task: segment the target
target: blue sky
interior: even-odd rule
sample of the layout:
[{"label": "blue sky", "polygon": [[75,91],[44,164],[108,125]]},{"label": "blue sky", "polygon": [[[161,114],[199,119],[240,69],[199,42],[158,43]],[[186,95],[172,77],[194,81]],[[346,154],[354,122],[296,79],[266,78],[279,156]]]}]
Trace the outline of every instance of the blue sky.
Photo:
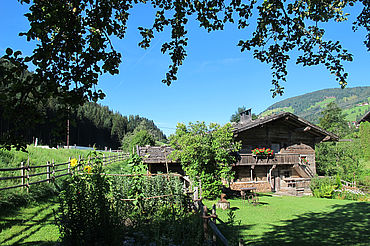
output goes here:
[{"label": "blue sky", "polygon": [[[120,66],[120,74],[115,76],[103,75],[100,79],[99,86],[108,96],[99,102],[124,115],[136,114],[151,119],[168,135],[174,132],[177,122],[185,123],[198,121],[215,122],[222,124],[226,123],[239,106],[251,107],[253,112],[258,114],[272,104],[287,98],[322,89],[339,87],[335,79],[325,68],[320,66],[304,68],[295,64],[293,59],[288,65],[288,81],[283,84],[285,91],[284,95],[272,99],[271,88],[271,72],[268,65],[254,59],[251,53],[245,52],[241,53],[236,45],[240,39],[245,39],[253,29],[241,31],[232,25],[227,25],[224,31],[209,33],[199,27],[195,21],[191,20],[188,25],[189,40],[187,49],[188,55],[183,65],[179,70],[178,79],[170,87],[161,82],[168,68],[170,57],[160,52],[161,44],[170,38],[169,31],[157,34],[150,48],[146,50],[139,48],[137,43],[141,40],[137,27],[142,26],[150,27],[154,10],[145,6],[140,6],[133,9],[128,24],[127,34],[125,40],[113,40],[115,48],[123,54],[123,62]],[[350,87],[370,85],[369,69],[370,55],[363,44],[365,33],[362,29],[353,34],[350,23],[337,25],[329,22],[325,39],[340,40],[345,48],[354,54],[354,62],[345,64],[345,69],[350,75],[348,82]],[[5,48],[10,47],[15,50],[22,50],[26,54],[30,54],[36,42],[27,42],[24,37],[19,37],[18,33],[28,31],[28,23],[23,14],[27,12],[27,6],[23,6],[15,0],[1,0],[0,11],[0,54],[4,54]],[[350,16],[356,16],[356,10]]]}]

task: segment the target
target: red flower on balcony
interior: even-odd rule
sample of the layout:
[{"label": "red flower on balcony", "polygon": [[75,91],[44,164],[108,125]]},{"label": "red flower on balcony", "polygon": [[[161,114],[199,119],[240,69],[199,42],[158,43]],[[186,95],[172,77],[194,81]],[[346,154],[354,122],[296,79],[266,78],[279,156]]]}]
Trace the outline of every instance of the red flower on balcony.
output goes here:
[{"label": "red flower on balcony", "polygon": [[307,159],[305,158],[307,157],[301,157],[301,163],[305,165],[308,165],[309,163]]},{"label": "red flower on balcony", "polygon": [[269,148],[268,149],[264,148],[256,148],[252,150],[252,154],[258,156],[267,156],[269,157],[274,155],[274,151]]}]

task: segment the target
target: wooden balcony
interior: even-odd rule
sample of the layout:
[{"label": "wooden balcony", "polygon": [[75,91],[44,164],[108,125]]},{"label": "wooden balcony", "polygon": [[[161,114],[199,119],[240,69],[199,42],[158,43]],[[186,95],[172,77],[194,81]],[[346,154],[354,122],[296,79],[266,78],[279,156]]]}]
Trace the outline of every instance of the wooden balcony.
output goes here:
[{"label": "wooden balcony", "polygon": [[240,158],[238,162],[234,165],[236,166],[247,165],[290,165],[299,164],[300,162],[300,155],[298,154],[276,154],[272,157],[265,157],[257,156],[250,154],[240,154]]}]

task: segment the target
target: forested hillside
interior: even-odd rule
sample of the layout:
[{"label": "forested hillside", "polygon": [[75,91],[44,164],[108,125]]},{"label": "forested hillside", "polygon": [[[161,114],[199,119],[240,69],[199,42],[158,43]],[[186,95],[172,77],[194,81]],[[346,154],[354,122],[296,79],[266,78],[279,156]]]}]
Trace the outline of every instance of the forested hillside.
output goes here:
[{"label": "forested hillside", "polygon": [[286,99],[272,105],[260,114],[260,116],[265,116],[274,113],[285,111],[291,112],[308,120],[314,123],[318,123],[318,118],[320,117],[320,113],[328,103],[335,101],[337,105],[341,108],[346,116],[346,121],[356,121],[368,111],[370,110],[370,86],[365,87],[359,87],[340,89],[341,88],[326,89],[317,91],[299,96]]},{"label": "forested hillside", "polygon": [[[157,128],[153,121],[138,115],[122,116],[120,113],[114,112],[106,106],[102,106],[96,103],[86,103],[76,109],[70,109],[68,118],[64,112],[67,110],[54,99],[49,99],[47,103],[34,110],[40,111],[42,116],[36,126],[21,133],[25,136],[27,143],[32,143],[37,137],[40,144],[44,144],[53,146],[60,144],[65,145],[67,137],[67,121],[69,117],[69,144],[81,146],[91,146],[95,144],[97,148],[102,148],[106,147],[116,149],[121,146],[121,142],[125,135],[132,132],[138,127],[141,129],[145,129],[157,140],[164,140],[166,137],[161,130]],[[0,119],[0,134],[5,133],[12,124],[2,117]]]}]

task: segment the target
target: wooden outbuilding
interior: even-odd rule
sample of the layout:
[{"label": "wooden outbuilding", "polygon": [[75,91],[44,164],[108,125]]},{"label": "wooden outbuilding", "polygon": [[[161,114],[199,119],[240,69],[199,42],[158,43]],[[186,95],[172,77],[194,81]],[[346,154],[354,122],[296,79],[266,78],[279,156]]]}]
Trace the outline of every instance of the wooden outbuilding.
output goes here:
[{"label": "wooden outbuilding", "polygon": [[149,173],[178,173],[183,175],[184,173],[183,169],[181,168],[181,164],[177,161],[173,161],[169,156],[173,149],[173,148],[166,146],[147,146],[143,147],[137,146],[136,151],[138,155],[142,157],[145,164],[147,164]]},{"label": "wooden outbuilding", "polygon": [[[284,112],[265,117],[252,120],[250,109],[241,113],[241,119],[239,123],[234,125],[234,135],[236,140],[242,142],[242,148],[239,153],[239,161],[233,165],[236,176],[231,188],[237,190],[241,188],[252,187],[256,187],[258,191],[284,191],[294,193],[298,190],[309,192],[309,184],[312,177],[316,174],[315,151],[315,144],[326,141],[339,141],[339,137],[289,112]],[[256,155],[251,152],[256,149],[269,149],[273,151],[273,155]]]}]

